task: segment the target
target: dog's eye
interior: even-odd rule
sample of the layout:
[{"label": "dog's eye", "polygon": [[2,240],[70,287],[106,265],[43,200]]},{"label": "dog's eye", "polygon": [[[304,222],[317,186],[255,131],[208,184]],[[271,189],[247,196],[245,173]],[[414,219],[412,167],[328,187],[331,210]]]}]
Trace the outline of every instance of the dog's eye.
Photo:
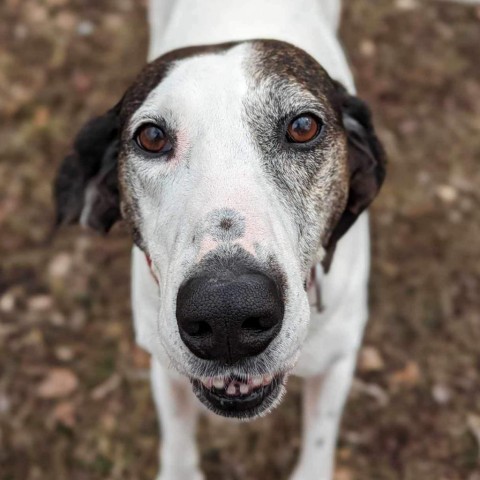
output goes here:
[{"label": "dog's eye", "polygon": [[303,114],[293,119],[288,126],[287,133],[287,138],[289,142],[296,143],[305,143],[314,139],[319,133],[321,129],[321,121],[311,114]]},{"label": "dog's eye", "polygon": [[148,124],[141,127],[138,131],[136,135],[136,140],[138,145],[143,149],[148,152],[155,153],[162,153],[167,152],[171,150],[171,145],[164,131],[159,127],[152,124]]}]

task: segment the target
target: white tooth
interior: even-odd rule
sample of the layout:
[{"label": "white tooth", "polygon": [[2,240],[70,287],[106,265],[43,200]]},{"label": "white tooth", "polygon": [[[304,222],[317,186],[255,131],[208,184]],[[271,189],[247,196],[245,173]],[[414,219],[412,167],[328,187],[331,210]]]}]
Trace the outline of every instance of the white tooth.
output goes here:
[{"label": "white tooth", "polygon": [[213,379],[210,377],[203,377],[201,380],[202,384],[207,388],[210,389],[212,386]]},{"label": "white tooth", "polygon": [[232,381],[228,387],[226,393],[229,395],[236,395],[236,388],[234,383]]},{"label": "white tooth", "polygon": [[267,385],[271,383],[272,380],[272,376],[268,374],[263,377],[263,385]]},{"label": "white tooth", "polygon": [[240,384],[240,393],[243,395],[247,394],[249,391],[249,386],[245,384],[241,383],[243,384]]},{"label": "white tooth", "polygon": [[223,389],[225,385],[225,382],[223,378],[218,377],[213,380],[213,386],[217,389]]},{"label": "white tooth", "polygon": [[251,382],[253,387],[258,387],[262,385],[263,381],[263,377],[261,376],[254,376],[253,378],[252,376]]}]

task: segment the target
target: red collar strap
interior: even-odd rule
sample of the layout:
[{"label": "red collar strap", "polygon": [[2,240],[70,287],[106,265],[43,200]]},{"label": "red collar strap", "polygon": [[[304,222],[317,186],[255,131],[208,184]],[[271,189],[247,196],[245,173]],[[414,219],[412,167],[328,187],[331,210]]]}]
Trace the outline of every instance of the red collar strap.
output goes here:
[{"label": "red collar strap", "polygon": [[145,253],[146,260],[151,274],[153,278],[157,284],[159,283],[158,279],[153,270],[152,265],[152,261],[150,256],[146,254]]}]

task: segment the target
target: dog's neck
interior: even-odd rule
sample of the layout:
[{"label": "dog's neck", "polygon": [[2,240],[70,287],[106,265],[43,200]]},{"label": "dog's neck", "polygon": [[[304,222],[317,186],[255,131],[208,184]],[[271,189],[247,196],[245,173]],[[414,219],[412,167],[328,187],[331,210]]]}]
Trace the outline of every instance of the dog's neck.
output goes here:
[{"label": "dog's neck", "polygon": [[194,45],[211,44],[260,38],[267,38],[285,41],[300,47],[314,57],[329,73],[335,79],[343,83],[349,91],[354,91],[354,84],[341,47],[336,36],[341,7],[341,0],[263,0],[234,0],[230,1],[220,0],[199,1],[195,0],[151,0],[150,11],[150,38],[149,59],[151,60],[173,49]]}]

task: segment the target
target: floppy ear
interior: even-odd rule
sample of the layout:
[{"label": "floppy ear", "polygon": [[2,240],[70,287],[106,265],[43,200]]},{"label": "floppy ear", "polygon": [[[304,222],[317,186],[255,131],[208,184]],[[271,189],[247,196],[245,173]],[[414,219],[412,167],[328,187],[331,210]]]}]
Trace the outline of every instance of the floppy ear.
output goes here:
[{"label": "floppy ear", "polygon": [[326,246],[326,254],[323,264],[325,271],[328,271],[337,242],[353,224],[358,217],[369,205],[377,195],[384,180],[386,171],[386,156],[383,148],[374,131],[370,110],[365,102],[358,98],[349,94],[342,85],[336,83],[344,127],[347,133],[348,147],[349,188],[347,204],[345,209],[333,231]]},{"label": "floppy ear", "polygon": [[77,223],[90,227],[102,233],[106,233],[121,216],[117,172],[117,165],[120,141],[119,115],[121,106],[121,102],[102,116],[94,118],[85,124],[76,136],[72,152],[63,160],[56,177],[54,184],[54,198],[56,206],[56,226]]}]

